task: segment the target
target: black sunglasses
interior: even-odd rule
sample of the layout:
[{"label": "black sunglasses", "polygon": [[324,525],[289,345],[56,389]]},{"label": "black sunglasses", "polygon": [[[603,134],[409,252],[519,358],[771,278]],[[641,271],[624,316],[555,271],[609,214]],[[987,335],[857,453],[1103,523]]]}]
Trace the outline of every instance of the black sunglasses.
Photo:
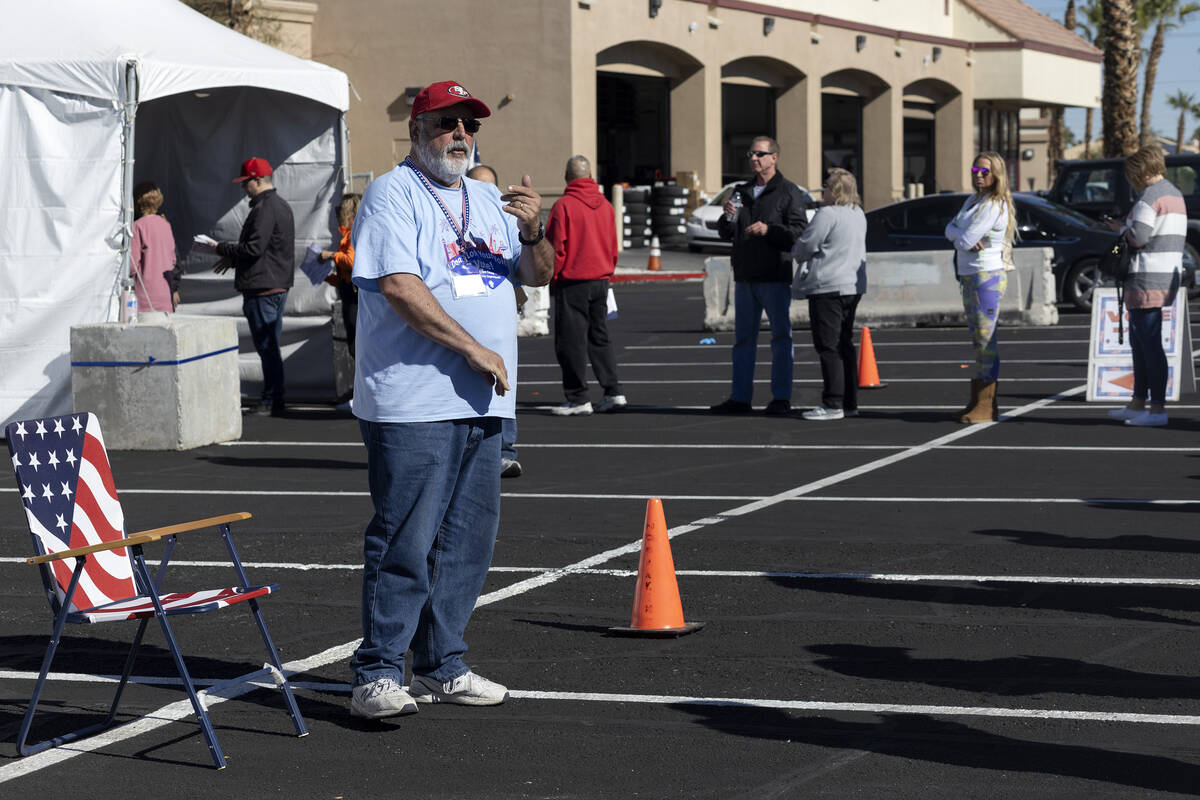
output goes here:
[{"label": "black sunglasses", "polygon": [[770,151],[756,150],[751,150],[746,153],[747,158],[758,157],[765,157],[774,154]]},{"label": "black sunglasses", "polygon": [[455,131],[460,122],[467,133],[472,135],[478,132],[481,126],[481,122],[477,119],[471,118],[460,118],[452,116],[443,116],[435,118],[428,118],[443,131],[448,132]]}]

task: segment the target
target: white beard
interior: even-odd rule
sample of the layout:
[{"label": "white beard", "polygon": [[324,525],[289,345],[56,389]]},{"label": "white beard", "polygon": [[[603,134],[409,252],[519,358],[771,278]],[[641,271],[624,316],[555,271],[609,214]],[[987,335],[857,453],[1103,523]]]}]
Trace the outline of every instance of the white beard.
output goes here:
[{"label": "white beard", "polygon": [[421,166],[431,177],[444,185],[451,185],[459,181],[470,167],[470,149],[465,142],[453,141],[440,150],[422,138],[413,144]]}]

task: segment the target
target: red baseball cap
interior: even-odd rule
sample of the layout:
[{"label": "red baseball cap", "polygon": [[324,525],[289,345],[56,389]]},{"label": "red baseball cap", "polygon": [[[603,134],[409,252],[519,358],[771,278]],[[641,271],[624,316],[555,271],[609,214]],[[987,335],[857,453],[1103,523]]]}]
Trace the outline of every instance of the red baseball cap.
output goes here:
[{"label": "red baseball cap", "polygon": [[411,116],[414,120],[422,113],[459,104],[463,104],[472,110],[477,118],[482,118],[490,116],[491,112],[487,105],[480,100],[475,98],[464,88],[458,83],[454,81],[444,81],[429,85],[420,91],[416,96],[413,103]]},{"label": "red baseball cap", "polygon": [[232,181],[236,183],[240,183],[252,178],[258,178],[272,175],[273,171],[269,163],[266,159],[254,157],[244,161],[241,167],[241,175]]}]

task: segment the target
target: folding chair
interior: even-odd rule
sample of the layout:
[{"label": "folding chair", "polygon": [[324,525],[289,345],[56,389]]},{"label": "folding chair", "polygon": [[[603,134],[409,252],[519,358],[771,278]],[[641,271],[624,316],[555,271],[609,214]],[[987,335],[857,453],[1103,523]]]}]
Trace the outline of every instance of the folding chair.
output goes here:
[{"label": "folding chair", "polygon": [[[215,767],[225,768],[225,759],[207,712],[198,695],[167,618],[177,614],[206,612],[247,601],[271,662],[262,669],[229,682],[249,681],[269,674],[282,691],[298,737],[308,733],[256,600],[277,589],[276,584],[250,586],[231,537],[230,523],[252,516],[242,512],[160,528],[125,536],[124,521],[98,419],[93,413],[81,413],[8,424],[5,433],[36,554],[26,562],[38,565],[45,593],[54,616],[53,630],[17,741],[18,754],[28,755],[78,739],[111,727],[149,619],[157,619],[203,732]],[[65,623],[99,623],[119,620],[140,621],[105,720],[36,744],[25,744]],[[210,527],[218,528],[239,584],[230,588],[163,593],[162,582],[179,533]],[[165,548],[157,571],[151,575],[143,554],[143,545],[165,539]]]}]

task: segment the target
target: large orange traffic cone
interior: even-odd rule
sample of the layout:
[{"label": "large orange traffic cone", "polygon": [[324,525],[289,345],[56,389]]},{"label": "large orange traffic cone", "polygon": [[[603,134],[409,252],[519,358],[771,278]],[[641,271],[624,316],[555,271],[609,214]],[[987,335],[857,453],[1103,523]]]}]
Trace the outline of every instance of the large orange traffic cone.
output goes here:
[{"label": "large orange traffic cone", "polygon": [[859,359],[859,388],[864,389],[882,388],[886,386],[879,378],[869,327],[863,326],[861,332]]},{"label": "large orange traffic cone", "polygon": [[661,251],[659,239],[656,235],[651,240],[651,245],[647,268],[649,270],[661,270]]},{"label": "large orange traffic cone", "polygon": [[630,627],[610,627],[610,633],[656,637],[677,637],[699,630],[705,623],[685,623],[661,500],[653,497],[647,504],[643,539]]}]

